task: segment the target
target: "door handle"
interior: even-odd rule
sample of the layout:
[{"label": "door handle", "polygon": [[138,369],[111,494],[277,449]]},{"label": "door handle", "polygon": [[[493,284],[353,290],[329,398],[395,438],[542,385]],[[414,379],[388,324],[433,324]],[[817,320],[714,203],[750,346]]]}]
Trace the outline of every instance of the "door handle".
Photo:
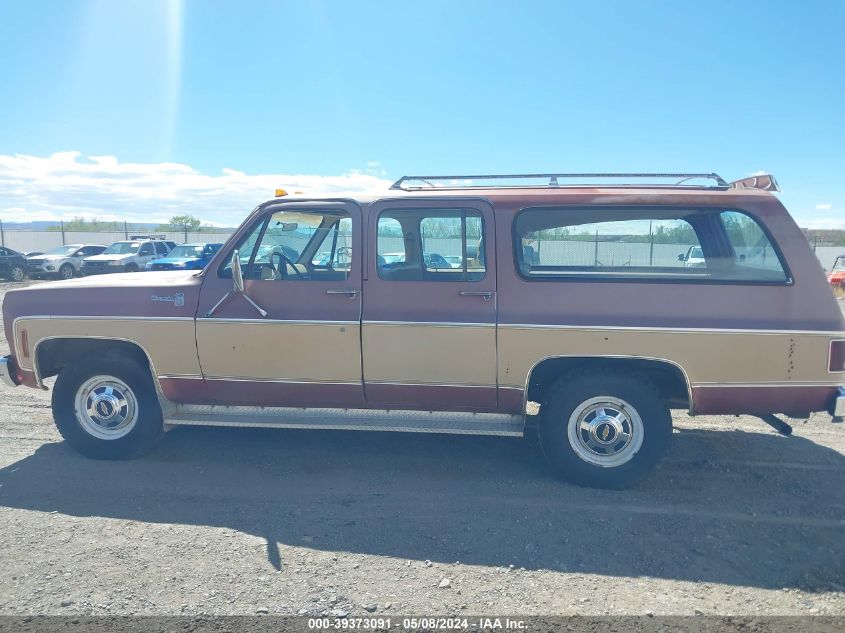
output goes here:
[{"label": "door handle", "polygon": [[490,301],[493,295],[493,291],[459,291],[459,296],[467,296],[476,297],[474,296],[482,297],[484,301]]},{"label": "door handle", "polygon": [[345,295],[352,299],[353,299],[357,296],[359,291],[356,289],[328,289],[325,291],[327,295]]}]

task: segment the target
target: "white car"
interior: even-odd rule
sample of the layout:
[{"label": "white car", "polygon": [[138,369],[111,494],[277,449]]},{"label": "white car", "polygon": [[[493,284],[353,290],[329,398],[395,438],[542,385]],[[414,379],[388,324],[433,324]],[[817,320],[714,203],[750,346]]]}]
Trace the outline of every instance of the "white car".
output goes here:
[{"label": "white car", "polygon": [[147,263],[157,258],[165,257],[170,252],[170,247],[161,239],[134,239],[113,243],[100,254],[85,258],[82,264],[81,271],[83,275],[88,275],[121,272],[137,272],[143,270]]},{"label": "white car", "polygon": [[690,246],[686,253],[678,255],[678,260],[684,262],[685,267],[705,267],[706,263],[701,246]]},{"label": "white car", "polygon": [[27,257],[27,274],[34,279],[45,277],[57,277],[61,279],[69,279],[80,274],[81,265],[84,258],[102,253],[107,247],[100,245],[71,244],[61,246],[40,254]]}]

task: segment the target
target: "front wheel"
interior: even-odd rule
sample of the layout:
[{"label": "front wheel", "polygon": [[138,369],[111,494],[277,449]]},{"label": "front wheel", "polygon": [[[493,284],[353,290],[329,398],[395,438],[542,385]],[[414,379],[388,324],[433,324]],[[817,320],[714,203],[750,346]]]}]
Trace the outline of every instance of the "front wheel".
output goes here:
[{"label": "front wheel", "polygon": [[124,271],[127,272],[138,272],[139,268],[137,264],[133,263],[130,263],[125,266]]},{"label": "front wheel", "polygon": [[61,266],[58,272],[59,279],[66,280],[73,278],[75,274],[75,270],[72,264],[66,263]]},{"label": "front wheel", "polygon": [[666,450],[671,436],[672,425],[670,412],[660,393],[651,381],[640,375],[609,371],[588,371],[569,374],[553,385],[541,409],[539,432],[541,446],[548,461],[561,475],[579,485],[604,488],[623,489],[633,485],[653,468]]},{"label": "front wheel", "polygon": [[83,360],[65,366],[58,375],[52,397],[52,406],[55,424],[63,438],[79,452],[88,457],[100,459],[124,459],[134,457],[151,449],[163,434],[162,413],[150,372],[133,360],[111,354],[107,354],[97,359]]},{"label": "front wheel", "polygon": [[9,276],[12,281],[19,282],[23,281],[25,275],[25,271],[23,267],[18,265],[13,265],[9,272]]}]

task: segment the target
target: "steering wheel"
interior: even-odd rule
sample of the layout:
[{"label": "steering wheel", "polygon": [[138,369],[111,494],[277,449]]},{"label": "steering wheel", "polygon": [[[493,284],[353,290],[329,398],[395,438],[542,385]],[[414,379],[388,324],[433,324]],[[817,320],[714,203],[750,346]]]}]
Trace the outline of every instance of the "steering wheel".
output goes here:
[{"label": "steering wheel", "polygon": [[[290,266],[301,281],[304,277],[295,264],[281,251],[274,251],[269,258],[270,265],[276,272],[278,279],[285,279],[288,277],[287,266],[286,264],[290,264]],[[273,257],[278,257],[279,265],[275,267]]]}]

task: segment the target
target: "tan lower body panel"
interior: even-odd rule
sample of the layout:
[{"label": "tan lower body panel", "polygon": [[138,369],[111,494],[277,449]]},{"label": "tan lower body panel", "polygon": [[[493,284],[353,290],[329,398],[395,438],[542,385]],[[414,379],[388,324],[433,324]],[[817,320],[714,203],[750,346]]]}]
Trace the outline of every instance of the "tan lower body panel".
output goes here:
[{"label": "tan lower body panel", "polygon": [[199,318],[196,327],[196,340],[203,372],[209,378],[239,378],[336,382],[361,382],[361,358],[360,327],[357,322],[325,322],[247,321],[207,320]]},{"label": "tan lower body panel", "polygon": [[14,326],[16,347],[20,344],[22,331],[26,330],[30,352],[29,356],[23,355],[19,349],[15,350],[17,361],[24,370],[33,370],[38,345],[45,340],[61,338],[91,338],[123,340],[137,344],[146,352],[156,374],[196,375],[200,373],[194,337],[194,323],[192,318],[176,319],[102,317],[75,318],[53,317],[24,317],[16,320]]},{"label": "tan lower body panel", "polygon": [[711,385],[774,385],[783,384],[806,385],[840,385],[845,378],[845,374],[828,374],[829,345],[836,333],[817,332],[766,332],[718,330],[678,330],[500,325],[498,329],[499,383],[501,387],[524,388],[529,372],[542,360],[553,357],[625,357],[664,360],[677,365],[686,376],[691,387]]},{"label": "tan lower body panel", "polygon": [[443,385],[489,387],[496,387],[496,327],[491,324],[373,323],[365,321],[363,325],[364,375],[367,382],[424,385]]}]

